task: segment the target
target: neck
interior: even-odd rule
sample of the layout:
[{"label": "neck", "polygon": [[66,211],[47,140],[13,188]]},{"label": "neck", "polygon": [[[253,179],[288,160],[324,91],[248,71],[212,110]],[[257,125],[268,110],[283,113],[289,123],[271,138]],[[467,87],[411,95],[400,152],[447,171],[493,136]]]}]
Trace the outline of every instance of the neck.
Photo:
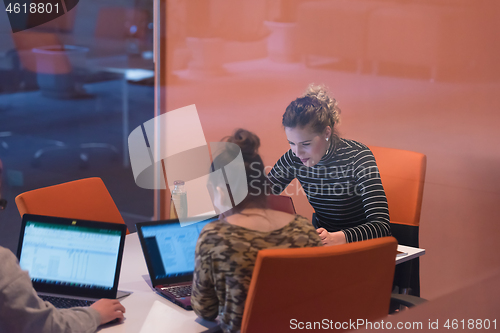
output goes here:
[{"label": "neck", "polygon": [[245,208],[240,211],[238,211],[234,208],[218,215],[222,218],[226,218],[235,215],[241,215],[245,216],[250,215],[260,215],[262,216],[266,214],[266,209],[264,208],[254,208],[248,207],[250,208]]}]

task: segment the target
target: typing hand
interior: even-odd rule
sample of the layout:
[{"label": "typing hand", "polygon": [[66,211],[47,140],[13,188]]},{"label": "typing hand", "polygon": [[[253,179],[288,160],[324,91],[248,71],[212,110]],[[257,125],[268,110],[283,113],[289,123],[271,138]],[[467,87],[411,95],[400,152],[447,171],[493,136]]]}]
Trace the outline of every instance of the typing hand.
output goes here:
[{"label": "typing hand", "polygon": [[122,320],[124,317],[123,313],[125,312],[125,308],[123,306],[118,300],[112,299],[100,299],[90,306],[99,312],[101,320],[100,323],[101,325],[116,319]]},{"label": "typing hand", "polygon": [[343,232],[341,231],[329,233],[326,229],[322,228],[319,228],[315,230],[319,233],[318,234],[324,245],[328,246],[331,245],[336,245],[345,244],[346,242],[345,236]]}]

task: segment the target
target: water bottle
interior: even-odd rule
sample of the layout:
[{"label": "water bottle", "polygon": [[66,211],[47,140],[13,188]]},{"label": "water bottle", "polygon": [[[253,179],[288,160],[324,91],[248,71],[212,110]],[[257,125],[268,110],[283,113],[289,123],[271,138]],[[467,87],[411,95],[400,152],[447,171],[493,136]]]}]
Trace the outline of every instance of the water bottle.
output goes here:
[{"label": "water bottle", "polygon": [[174,181],[174,188],[171,193],[170,212],[170,219],[176,219],[187,218],[188,214],[187,209],[187,193],[184,187],[185,182],[181,180],[176,180],[178,181]]}]

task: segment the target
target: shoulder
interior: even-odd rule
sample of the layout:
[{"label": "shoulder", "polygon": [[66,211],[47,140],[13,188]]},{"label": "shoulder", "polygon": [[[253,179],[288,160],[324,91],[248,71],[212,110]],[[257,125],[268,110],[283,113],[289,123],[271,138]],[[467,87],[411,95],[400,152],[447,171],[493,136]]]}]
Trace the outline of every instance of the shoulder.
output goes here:
[{"label": "shoulder", "polygon": [[339,146],[336,151],[336,154],[345,158],[348,158],[352,160],[359,160],[365,158],[373,158],[373,154],[369,148],[364,144],[360,142],[353,140],[343,138],[339,140]]},{"label": "shoulder", "polygon": [[314,231],[316,230],[310,221],[306,218],[300,215],[295,215],[295,216],[294,220],[290,223],[292,224],[296,227],[297,227],[305,231],[313,230]]},{"label": "shoulder", "polygon": [[3,261],[5,259],[10,259],[15,258],[14,254],[8,249],[1,246],[0,247],[0,257],[2,260]]},{"label": "shoulder", "polygon": [[198,241],[199,242],[204,239],[216,237],[222,234],[226,228],[228,224],[222,221],[218,220],[209,223],[205,225],[201,231],[199,236]]},{"label": "shoulder", "polygon": [[295,218],[289,225],[295,234],[297,234],[296,245],[302,244],[299,246],[321,246],[322,244],[321,240],[315,228],[310,221],[306,218],[296,214]]},{"label": "shoulder", "polygon": [[27,275],[27,273],[22,271],[18,263],[17,257],[8,249],[0,247],[0,262],[2,266],[0,270],[0,289],[2,289],[8,285],[13,281],[19,278],[23,274]]},{"label": "shoulder", "polygon": [[338,150],[353,151],[357,152],[366,151],[370,151],[370,150],[367,145],[357,141],[349,139],[341,138],[339,141],[339,145]]},{"label": "shoulder", "polygon": [[[9,303],[9,306],[21,307],[26,302],[33,298],[34,292],[30,278],[27,272],[22,270],[18,263],[17,259],[11,251],[0,246],[0,260],[2,267],[0,270],[0,291],[5,301],[5,305]],[[32,302],[38,303],[38,299]]]},{"label": "shoulder", "polygon": [[216,220],[206,224],[203,228],[201,232],[202,233],[206,233],[215,230],[219,229],[223,226],[224,222],[220,220]]},{"label": "shoulder", "polygon": [[295,216],[294,214],[294,218],[292,222],[293,223],[294,223],[301,226],[308,226],[308,225],[312,226],[308,219],[300,215],[296,214]]},{"label": "shoulder", "polygon": [[288,150],[288,151],[284,153],[276,163],[275,167],[278,166],[293,166],[298,163],[300,163],[300,159],[294,155],[291,149]]},{"label": "shoulder", "polygon": [[16,256],[9,250],[0,246],[0,261],[2,266],[0,270],[0,288],[2,290],[16,281],[16,285],[20,285],[24,288],[31,289],[31,280],[27,272],[22,270],[20,266]]},{"label": "shoulder", "polygon": [[212,251],[214,247],[224,244],[226,239],[231,236],[232,232],[231,230],[231,225],[226,222],[219,220],[206,224],[200,233],[197,242],[196,250],[199,255],[208,254]]},{"label": "shoulder", "polygon": [[0,261],[2,264],[2,272],[11,270],[14,268],[19,268],[17,257],[8,249],[0,246]]}]

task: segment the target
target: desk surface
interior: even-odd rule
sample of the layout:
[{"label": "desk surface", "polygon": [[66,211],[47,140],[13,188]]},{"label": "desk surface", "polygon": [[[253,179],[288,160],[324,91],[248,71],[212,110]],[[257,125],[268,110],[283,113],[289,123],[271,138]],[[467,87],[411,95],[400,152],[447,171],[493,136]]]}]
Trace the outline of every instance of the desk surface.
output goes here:
[{"label": "desk surface", "polygon": [[396,264],[400,264],[402,263],[421,256],[425,253],[425,249],[411,247],[402,245],[398,245],[398,251],[402,252],[405,254],[401,254],[396,257]]},{"label": "desk surface", "polygon": [[[127,235],[125,245],[119,285],[119,290],[134,292],[121,301],[127,311],[125,315],[126,319],[123,323],[101,327],[100,332],[113,333],[151,333],[160,332],[164,333],[175,332],[203,332],[214,326],[214,323],[202,320],[192,311],[187,311],[165,299],[153,291],[137,233]],[[415,258],[424,254],[426,250],[402,246],[398,246],[398,250],[408,254],[396,258],[396,264]]]},{"label": "desk surface", "polygon": [[[165,333],[172,332],[202,332],[215,325],[211,322],[200,320],[193,311],[187,311],[183,309],[157,294],[152,289],[150,280],[137,233],[133,233],[126,236],[125,248],[123,256],[119,286],[119,290],[134,292],[125,298],[121,302],[126,308],[125,319],[123,323],[110,326],[103,326],[100,331],[108,333],[116,332],[139,333],[155,333],[156,331],[150,327],[156,326],[159,332]],[[145,325],[147,318],[151,311],[151,316],[147,321],[147,325]],[[162,322],[154,324],[160,317]]]}]

